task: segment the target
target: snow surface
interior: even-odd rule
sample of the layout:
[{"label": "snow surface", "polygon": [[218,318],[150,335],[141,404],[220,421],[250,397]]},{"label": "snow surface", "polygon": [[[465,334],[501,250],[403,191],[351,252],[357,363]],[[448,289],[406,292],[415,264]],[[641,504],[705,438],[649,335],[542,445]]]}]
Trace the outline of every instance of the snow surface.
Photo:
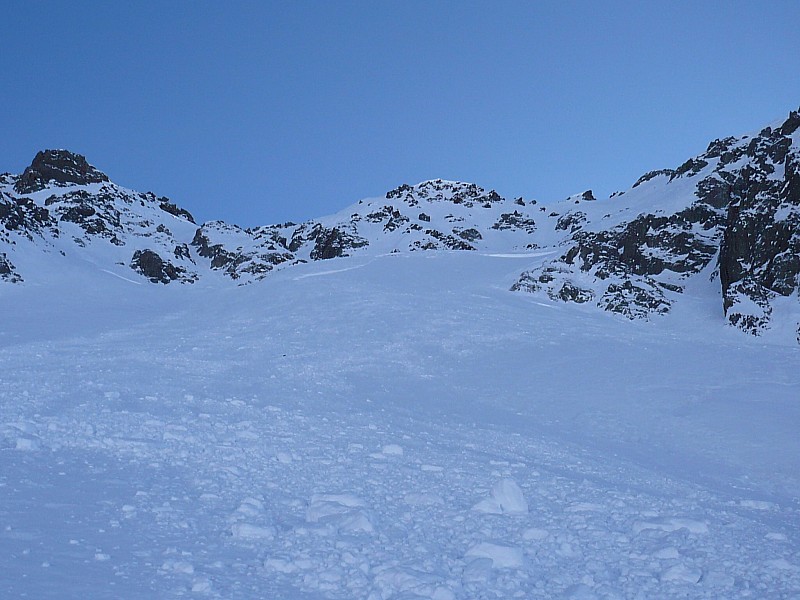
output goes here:
[{"label": "snow surface", "polygon": [[800,349],[740,335],[700,311],[682,310],[648,324],[508,291],[524,259],[468,253],[433,253],[344,258],[291,267],[247,287],[138,285],[87,266],[41,274],[45,284],[0,288],[0,598],[361,598],[369,600],[508,598],[798,598],[800,590]]}]

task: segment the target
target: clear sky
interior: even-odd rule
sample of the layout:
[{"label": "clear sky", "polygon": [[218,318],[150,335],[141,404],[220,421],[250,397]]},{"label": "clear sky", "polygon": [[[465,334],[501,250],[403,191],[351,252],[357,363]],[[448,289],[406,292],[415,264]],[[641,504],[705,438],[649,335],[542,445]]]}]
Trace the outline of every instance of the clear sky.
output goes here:
[{"label": "clear sky", "polygon": [[40,148],[66,148],[81,153],[119,184],[168,196],[203,220],[222,219],[248,226],[317,217],[337,211],[363,197],[382,195],[399,184],[437,178],[473,181],[506,196],[553,200],[591,188],[598,196],[629,187],[646,170],[676,166],[705,147],[714,138],[747,132],[800,107],[800,4],[797,0],[736,2],[428,1],[298,1],[43,2],[5,1],[0,48],[0,171],[21,172]]}]

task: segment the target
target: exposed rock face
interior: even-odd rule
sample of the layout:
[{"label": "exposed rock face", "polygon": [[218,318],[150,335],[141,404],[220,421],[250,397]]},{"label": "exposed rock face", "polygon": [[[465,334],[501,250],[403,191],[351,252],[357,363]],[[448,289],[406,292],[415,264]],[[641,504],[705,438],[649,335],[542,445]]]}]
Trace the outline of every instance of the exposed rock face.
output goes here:
[{"label": "exposed rock face", "polygon": [[[688,279],[715,265],[718,270],[722,298],[721,309],[731,324],[754,335],[769,327],[776,297],[797,298],[800,287],[800,150],[796,133],[800,127],[800,115],[793,111],[781,126],[763,129],[757,136],[714,140],[703,155],[690,159],[677,168],[646,173],[633,186],[630,193],[657,193],[664,198],[687,197],[682,208],[638,214],[610,227],[588,222],[585,213],[550,214],[559,218],[555,228],[573,233],[560,257],[523,274],[512,289],[546,293],[550,298],[573,302],[595,301],[599,307],[634,319],[667,312]],[[682,189],[695,179],[691,196]]]},{"label": "exposed rock face", "polygon": [[117,205],[118,196],[106,189],[98,194],[93,194],[83,190],[79,190],[61,195],[54,195],[45,200],[45,206],[50,207],[60,222],[67,222],[76,224],[89,236],[97,236],[104,237],[116,245],[125,245],[116,234],[123,234],[124,230],[121,219],[121,213]]},{"label": "exposed rock face", "polygon": [[318,224],[312,231],[310,238],[315,240],[314,248],[311,251],[310,256],[312,260],[325,260],[339,257],[348,256],[348,250],[364,247],[370,243],[367,240],[346,232],[336,227],[327,229]]},{"label": "exposed rock face", "polygon": [[533,233],[536,229],[536,222],[531,218],[526,217],[515,209],[513,212],[501,214],[499,219],[492,225],[492,229],[503,231],[506,230],[522,230],[528,233]]},{"label": "exposed rock face", "polygon": [[84,185],[92,183],[100,183],[109,181],[108,177],[87,162],[84,156],[64,150],[46,150],[38,153],[29,167],[27,167],[14,186],[17,193],[26,194],[42,190],[48,185],[64,185],[71,184]]},{"label": "exposed rock face", "polygon": [[772,313],[772,300],[779,296],[788,297],[796,295],[800,281],[800,151],[783,132],[787,131],[793,133],[798,130],[798,113],[792,113],[785,123],[777,130],[765,129],[747,145],[743,154],[750,160],[729,179],[729,197],[724,234],[719,255],[719,269],[725,315],[732,324],[756,335],[769,324]]},{"label": "exposed rock face", "polygon": [[145,250],[138,250],[134,252],[130,265],[133,270],[141,274],[154,283],[158,283],[167,284],[176,280],[180,280],[190,283],[196,281],[196,276],[192,275],[187,275],[186,269],[176,266],[169,261],[164,259],[152,250],[147,249]]},{"label": "exposed rock face", "polygon": [[28,198],[9,198],[0,191],[0,240],[9,244],[17,243],[9,233],[14,232],[32,241],[34,234],[41,235],[44,230],[54,231],[56,223],[46,208],[38,206]]},{"label": "exposed rock face", "polygon": [[253,230],[244,230],[236,226],[217,221],[204,224],[201,228],[197,229],[191,243],[200,257],[210,259],[210,268],[224,273],[235,281],[248,276],[254,280],[261,279],[276,267],[284,263],[295,264],[299,262],[293,253],[287,249],[287,239],[281,235],[281,229],[277,227],[266,227]]},{"label": "exposed rock face", "polygon": [[0,252],[0,280],[12,283],[18,283],[23,281],[17,272],[13,264],[8,259],[5,253]]},{"label": "exposed rock face", "polygon": [[582,227],[583,223],[585,223],[587,219],[586,213],[579,211],[571,211],[559,217],[556,226],[556,230],[568,230],[573,233]]},{"label": "exposed rock face", "polygon": [[428,202],[447,201],[457,204],[462,204],[468,208],[472,208],[476,206],[488,207],[504,200],[493,190],[488,192],[475,184],[447,181],[439,179],[421,183],[415,186],[404,184],[386,194],[386,199],[403,199],[411,206],[416,206],[423,200]]},{"label": "exposed rock face", "polygon": [[167,198],[163,197],[158,199],[160,208],[166,212],[175,216],[184,218],[191,223],[196,223],[190,212],[185,209],[178,207],[175,203],[170,202]]}]

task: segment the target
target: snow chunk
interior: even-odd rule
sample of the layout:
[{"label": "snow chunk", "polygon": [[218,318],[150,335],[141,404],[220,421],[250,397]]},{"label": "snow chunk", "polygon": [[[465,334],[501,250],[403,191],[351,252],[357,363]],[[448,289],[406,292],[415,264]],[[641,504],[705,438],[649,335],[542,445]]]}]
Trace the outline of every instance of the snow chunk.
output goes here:
[{"label": "snow chunk", "polygon": [[774,510],[778,507],[774,503],[766,501],[754,500],[742,500],[739,502],[739,506],[756,510],[766,511],[770,510]]},{"label": "snow chunk", "polygon": [[566,598],[573,600],[596,600],[599,598],[588,585],[581,583],[582,584],[577,584],[570,587],[566,590]]},{"label": "snow chunk", "polygon": [[698,583],[702,576],[702,572],[698,569],[694,569],[681,564],[678,564],[666,570],[661,574],[660,579],[663,582],[687,583],[694,584]]},{"label": "snow chunk", "polygon": [[209,594],[212,590],[211,582],[205,577],[201,577],[194,580],[191,590],[192,592],[196,593]]},{"label": "snow chunk", "polygon": [[283,464],[287,464],[291,463],[293,459],[291,455],[285,452],[278,452],[276,455],[276,460],[281,463]]},{"label": "snow chunk", "polygon": [[704,522],[683,518],[662,518],[660,519],[654,519],[647,521],[636,521],[633,525],[633,530],[636,535],[647,530],[652,530],[668,532],[674,532],[681,529],[685,529],[694,534],[703,534],[708,532],[708,525]]},{"label": "snow chunk", "polygon": [[549,531],[539,528],[529,528],[524,531],[522,535],[522,539],[528,541],[537,540],[542,540],[546,539],[549,535]]},{"label": "snow chunk", "polygon": [[404,502],[411,506],[423,506],[444,505],[444,501],[441,496],[431,493],[409,493],[404,496]]},{"label": "snow chunk", "polygon": [[293,561],[281,558],[273,557],[274,558],[269,558],[264,561],[264,567],[281,573],[290,574],[295,572],[300,568]]},{"label": "snow chunk", "polygon": [[275,527],[267,526],[263,526],[246,523],[236,523],[231,526],[231,532],[234,538],[247,540],[270,539],[274,537],[276,533]]},{"label": "snow chunk", "polygon": [[444,468],[438,465],[422,464],[420,467],[421,470],[425,472],[435,472],[439,473],[444,471]]},{"label": "snow chunk", "polygon": [[492,490],[492,496],[477,503],[473,508],[474,511],[490,514],[511,514],[522,515],[528,513],[528,504],[521,489],[515,481],[509,478],[504,478],[496,483]]},{"label": "snow chunk", "polygon": [[310,523],[319,523],[332,525],[341,531],[360,532],[373,532],[374,528],[366,512],[360,509],[366,505],[360,498],[350,494],[340,494],[336,495],[314,495],[306,511],[306,521]]},{"label": "snow chunk", "polygon": [[15,446],[16,450],[25,451],[36,451],[40,449],[41,445],[38,439],[34,437],[30,436],[22,436],[16,438],[16,442]]},{"label": "snow chunk", "polygon": [[261,514],[264,510],[264,503],[255,498],[250,497],[243,500],[235,512],[248,517],[255,517]]},{"label": "snow chunk", "polygon": [[791,563],[784,558],[769,560],[764,563],[769,567],[776,570],[783,571],[789,571],[800,572],[800,567]]},{"label": "snow chunk", "polygon": [[506,568],[521,568],[524,562],[522,549],[518,547],[509,546],[487,542],[482,542],[473,546],[466,552],[465,557],[470,558],[480,558],[491,559],[493,567],[501,569]]},{"label": "snow chunk", "polygon": [[161,570],[166,571],[185,574],[194,574],[194,568],[191,563],[184,561],[169,559],[162,564]]},{"label": "snow chunk", "polygon": [[653,553],[653,557],[659,559],[667,560],[674,559],[678,559],[680,556],[678,549],[672,546],[661,549]]},{"label": "snow chunk", "polygon": [[599,512],[603,510],[603,508],[600,504],[590,503],[581,502],[579,503],[575,503],[564,509],[566,513],[567,512]]},{"label": "snow chunk", "polygon": [[441,578],[434,574],[407,567],[376,567],[373,582],[373,589],[367,600],[387,600],[391,598],[427,598],[433,600],[454,600],[455,596],[451,589],[442,584]]},{"label": "snow chunk", "polygon": [[404,452],[402,447],[396,444],[391,444],[383,446],[381,453],[387,456],[403,456]]}]

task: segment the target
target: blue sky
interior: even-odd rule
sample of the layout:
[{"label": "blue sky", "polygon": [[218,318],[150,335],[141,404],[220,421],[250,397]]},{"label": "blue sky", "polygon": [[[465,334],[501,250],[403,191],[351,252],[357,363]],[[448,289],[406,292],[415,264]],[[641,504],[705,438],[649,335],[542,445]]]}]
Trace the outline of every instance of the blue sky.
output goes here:
[{"label": "blue sky", "polygon": [[0,41],[1,99],[0,171],[21,172],[40,148],[67,148],[82,154],[119,184],[168,196],[201,220],[222,219],[247,226],[311,218],[335,212],[363,197],[381,195],[399,184],[437,178],[472,181],[505,195],[550,201],[591,188],[598,196],[629,187],[642,173],[655,168],[675,167],[717,137],[751,131],[799,106],[800,2],[470,2],[413,2],[397,2],[22,2],[6,5]]}]

